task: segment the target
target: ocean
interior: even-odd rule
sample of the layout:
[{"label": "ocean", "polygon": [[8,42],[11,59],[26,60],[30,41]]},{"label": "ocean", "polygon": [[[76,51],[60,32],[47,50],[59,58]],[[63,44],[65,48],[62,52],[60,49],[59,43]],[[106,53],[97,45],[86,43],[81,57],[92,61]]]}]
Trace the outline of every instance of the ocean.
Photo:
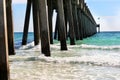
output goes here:
[{"label": "ocean", "polygon": [[41,50],[40,45],[34,46],[33,37],[33,32],[29,33],[28,38],[28,44],[24,46],[21,45],[22,39],[22,33],[20,32],[15,32],[14,35],[15,39],[14,37],[16,55],[12,56],[9,56],[10,72],[10,76],[11,80],[120,80],[120,32],[101,32],[94,35],[83,40],[76,41],[76,45],[69,45],[69,41],[67,41],[68,46],[68,50],[66,51],[60,51],[60,46],[59,41],[55,40],[54,39],[54,44],[50,45],[51,47],[51,57],[45,57],[41,52]]}]

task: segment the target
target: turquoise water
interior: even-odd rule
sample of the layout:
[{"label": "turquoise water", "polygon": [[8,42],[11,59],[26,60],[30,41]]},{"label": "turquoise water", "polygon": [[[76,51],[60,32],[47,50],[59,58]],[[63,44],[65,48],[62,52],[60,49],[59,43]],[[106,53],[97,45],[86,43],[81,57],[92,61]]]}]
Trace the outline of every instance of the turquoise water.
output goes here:
[{"label": "turquoise water", "polygon": [[120,80],[120,36],[119,38],[120,32],[102,32],[100,33],[93,35],[95,36],[89,37],[81,41],[76,41],[76,45],[69,45],[69,41],[67,41],[68,45],[68,50],[66,51],[60,51],[60,46],[59,41],[57,41],[55,40],[53,45],[49,45],[51,46],[51,57],[46,57],[41,53],[41,49],[40,45],[36,46],[34,46],[33,37],[33,33],[29,33],[28,44],[29,45],[21,46],[22,33],[15,33],[15,39],[16,55],[14,56],[10,56],[9,58],[10,64],[10,68],[11,80]]},{"label": "turquoise water", "polygon": [[[120,45],[120,32],[100,32],[102,33],[98,33],[94,35],[91,37],[89,37],[81,41],[76,41],[77,46],[78,45],[85,44],[90,45],[105,46],[111,46]],[[22,40],[22,35],[24,35],[20,32],[15,32],[14,36],[15,38],[14,37],[15,42],[15,46],[18,46],[18,44],[20,48]],[[34,37],[32,32],[29,32],[28,37],[28,43],[33,41],[33,39]],[[54,40],[54,43],[58,43],[59,41]],[[69,41],[66,42],[69,44]]]},{"label": "turquoise water", "polygon": [[[15,32],[14,35],[14,41],[15,47],[16,49],[20,47],[22,43],[22,41],[23,33],[21,32]],[[29,32],[27,40],[28,43],[32,42],[34,39],[33,32]]]},{"label": "turquoise water", "polygon": [[120,32],[103,32],[99,33],[89,38],[85,39],[82,41],[84,45],[85,44],[92,45],[105,46],[119,45],[120,45]]}]

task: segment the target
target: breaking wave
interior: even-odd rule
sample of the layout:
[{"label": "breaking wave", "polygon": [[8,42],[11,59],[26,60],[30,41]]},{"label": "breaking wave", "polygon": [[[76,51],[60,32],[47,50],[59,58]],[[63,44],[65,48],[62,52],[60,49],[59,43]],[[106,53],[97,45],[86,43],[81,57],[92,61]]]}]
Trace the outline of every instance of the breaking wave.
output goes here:
[{"label": "breaking wave", "polygon": [[116,45],[108,46],[103,46],[91,45],[90,45],[83,44],[79,46],[82,48],[93,49],[106,49],[110,50],[115,49],[120,49],[120,45]]},{"label": "breaking wave", "polygon": [[[82,45],[77,45],[71,46],[73,45],[68,45],[68,49],[70,47],[76,47],[74,48],[78,47],[77,48],[90,49],[98,49],[109,50],[120,49],[120,45],[116,45],[104,46],[93,45],[81,44]],[[20,46],[22,47],[18,48],[23,50],[26,49],[24,50],[29,49],[34,49],[38,48],[37,49],[42,47],[40,45],[36,46],[34,46],[34,42],[32,42],[24,46]],[[59,48],[60,46],[59,42],[58,44],[51,45],[52,48]]]},{"label": "breaking wave", "polygon": [[[83,55],[85,53],[83,53],[79,51],[80,53],[80,55],[78,56],[68,56],[70,57],[66,56],[62,57],[63,56],[58,56],[46,57],[41,54],[39,56],[29,55],[30,51],[33,55],[35,53],[32,51],[40,52],[40,45],[34,47],[34,42],[31,43],[28,44],[28,45],[20,47],[17,53],[19,54],[20,53],[19,57],[18,55],[17,55],[13,57],[10,58],[10,61],[22,61],[20,60],[27,61],[39,61],[44,62],[59,63],[77,64],[89,65],[96,66],[103,66],[116,67],[120,67],[120,57],[119,52],[115,52],[111,54],[109,53],[105,54],[101,54],[98,52],[93,52],[94,54],[87,52],[86,53],[92,54],[90,55],[87,54]],[[95,50],[93,49],[104,50],[114,50],[118,49],[116,50],[120,49],[120,46],[104,46],[90,45],[83,44],[79,45],[75,45],[75,46],[68,45],[69,50],[66,52],[69,53],[73,50],[74,50],[72,54],[76,54],[77,52],[77,51],[75,52],[76,47],[78,50],[79,48],[82,49],[80,48],[85,49],[90,49],[91,51],[91,49]],[[53,52],[55,53],[62,54],[62,51],[59,53],[58,52],[59,47],[60,49],[60,44],[53,44],[55,45],[51,45],[52,50],[54,49],[55,51]],[[26,56],[22,55],[23,53],[24,55],[24,51],[28,51],[28,55]],[[55,50],[56,48],[57,50]]]},{"label": "breaking wave", "polygon": [[11,63],[13,61],[18,61],[16,62],[23,61],[38,61],[50,63],[61,63],[76,64],[90,65],[95,66],[100,66],[115,67],[119,67],[120,69],[120,57],[105,56],[98,55],[100,56],[96,55],[98,56],[88,56],[74,57],[52,57],[38,56],[39,57],[33,56],[35,57],[31,56],[27,56],[23,57],[24,56],[19,57],[21,56],[14,58],[16,57],[13,58],[12,56],[10,59]]}]

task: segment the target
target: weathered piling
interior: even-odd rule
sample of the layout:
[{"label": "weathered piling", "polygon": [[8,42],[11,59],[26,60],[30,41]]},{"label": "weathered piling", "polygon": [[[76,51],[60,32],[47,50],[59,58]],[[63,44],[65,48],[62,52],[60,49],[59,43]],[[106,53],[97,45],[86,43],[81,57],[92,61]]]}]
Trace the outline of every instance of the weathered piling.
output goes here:
[{"label": "weathered piling", "polygon": [[68,31],[68,16],[67,11],[68,13],[67,6],[67,1],[65,0],[63,0],[64,8],[64,13],[65,21],[65,25],[66,35],[66,39],[67,41],[69,36]]},{"label": "weathered piling", "polygon": [[84,26],[84,38],[85,38],[89,37],[87,36],[88,34],[87,35],[87,30],[91,28],[87,25],[88,21],[87,23],[87,19],[86,15],[87,17],[86,12],[86,3],[84,3],[83,10],[83,20],[84,24],[83,22]]},{"label": "weathered piling", "polygon": [[[79,0],[72,0],[72,10],[73,16],[74,26],[75,36],[76,40],[80,40],[80,36],[79,25],[78,16],[77,12],[78,12],[77,8],[77,4],[79,4],[78,1]],[[80,15],[80,14],[79,13],[79,15]]]},{"label": "weathered piling", "polygon": [[[27,0],[27,5],[25,19],[23,36],[22,43],[22,45],[26,45],[27,43],[28,30],[29,26],[30,16],[31,8],[32,6],[33,16],[33,21],[34,37],[34,41],[35,45],[38,45],[39,43],[40,37],[41,39],[41,44],[42,54],[43,52],[46,56],[50,56],[50,43],[53,44],[53,30],[52,32],[53,27],[52,22],[53,14],[53,10],[55,9],[57,13],[57,19],[56,23],[55,32],[54,38],[59,40],[61,45],[61,50],[67,50],[66,37],[68,36],[70,39],[70,43],[71,45],[75,45],[75,40],[81,40],[88,37],[93,35],[97,32],[96,27],[97,26],[95,21],[89,9],[84,1],[84,0],[64,0]],[[13,32],[12,11],[11,4],[11,0],[6,0],[7,6],[6,5],[7,18],[7,22],[8,30],[7,28],[8,36],[9,54],[14,54],[14,41],[13,36],[14,38]],[[66,25],[69,24],[69,26]]]},{"label": "weathered piling", "polygon": [[84,0],[79,0],[80,4],[80,6],[79,4],[80,8],[82,16],[81,15],[82,18],[80,19],[84,19],[82,21],[82,28],[84,26],[83,30],[82,34],[83,32],[83,36],[84,38],[89,37],[95,34],[96,32],[96,26],[95,28],[96,24],[96,23],[92,15],[91,14],[90,10],[89,9],[86,4],[85,2],[84,4]]},{"label": "weathered piling", "polygon": [[[49,4],[48,5],[48,9],[52,9],[49,6],[52,5],[53,9],[57,9],[56,10],[58,14],[57,13],[57,18],[55,30],[54,39],[57,39],[58,36],[58,40],[60,40],[61,42],[61,39],[64,40],[65,44],[66,44],[65,38],[67,41],[66,36],[70,38],[70,42],[72,42],[69,44],[75,44],[75,39],[78,40],[82,40],[82,39],[90,36],[94,34],[95,32],[96,34],[96,28],[94,27],[96,24],[96,23],[87,6],[85,2],[83,1],[85,0],[68,0],[70,1],[64,0],[65,1],[59,0],[52,0],[52,4]],[[62,48],[63,43],[64,42],[60,43],[62,44],[61,46]],[[66,25],[69,24],[69,27]],[[68,33],[67,30],[67,29],[69,29]],[[49,10],[48,10],[49,12],[51,11]],[[50,1],[48,2],[50,3]],[[51,19],[51,16],[50,17]],[[50,22],[49,23],[50,25]]]},{"label": "weathered piling", "polygon": [[39,44],[40,35],[39,22],[39,18],[38,5],[38,0],[32,0],[32,4],[33,14],[33,22],[34,36],[34,44],[37,45]]},{"label": "weathered piling", "polygon": [[58,15],[56,21],[56,22],[54,35],[54,39],[57,39],[58,28],[59,22],[58,24],[59,20],[58,22]]},{"label": "weathered piling", "polygon": [[82,18],[83,20],[82,15],[82,10],[83,4],[81,0],[79,0],[78,4],[76,5],[78,5],[77,9],[78,11],[77,12],[79,25],[80,36],[80,40],[83,40],[84,36],[83,38],[84,35],[83,34],[83,27]]},{"label": "weathered piling", "polygon": [[41,41],[41,47],[42,49],[41,48],[42,52],[43,54],[44,52],[45,56],[50,56],[50,44],[49,31],[49,26],[48,17],[48,13],[47,0],[38,0],[39,10],[39,18],[40,20],[39,19],[40,23],[39,21],[40,25]]},{"label": "weathered piling", "polygon": [[0,0],[0,46],[1,44],[0,51],[0,80],[9,80],[10,78],[9,71],[8,56],[8,46],[7,31],[7,24],[6,20],[7,22],[6,17],[6,1],[4,0]]},{"label": "weathered piling", "polygon": [[23,32],[22,45],[26,45],[27,43],[28,31],[30,19],[31,6],[32,2],[31,0],[27,0],[27,5],[25,18],[24,28]]},{"label": "weathered piling", "polygon": [[53,6],[52,2],[53,4],[53,0],[47,0],[48,9],[48,13],[49,25],[49,29],[50,39],[50,43],[53,44],[53,30],[51,29],[53,29],[52,25],[53,27],[52,23],[53,11],[53,9],[52,4]]},{"label": "weathered piling", "polygon": [[9,55],[15,55],[14,44],[14,35],[13,26],[13,22],[12,9],[12,0],[6,0],[6,13],[7,23],[7,27],[8,39],[8,43]]},{"label": "weathered piling", "polygon": [[57,14],[59,22],[59,29],[60,33],[59,31],[60,35],[60,38],[61,50],[67,50],[66,37],[65,23],[64,11],[63,4],[63,0],[57,0],[57,4],[58,14]]},{"label": "weathered piling", "polygon": [[55,28],[54,39],[56,39],[60,40],[60,34],[59,27],[60,23],[58,22],[60,22],[58,16],[57,16]]},{"label": "weathered piling", "polygon": [[82,27],[83,33],[83,38],[87,38],[85,36],[85,26],[86,28],[85,23],[85,16],[84,9],[85,5],[84,4],[84,0],[82,0],[82,6],[81,11],[81,15],[82,19],[81,17],[82,21],[82,25],[83,29]]},{"label": "weathered piling", "polygon": [[70,39],[70,43],[71,45],[75,45],[75,38],[74,25],[73,17],[72,8],[72,4],[71,0],[68,0],[66,4],[67,4],[67,17],[68,15],[67,19],[68,17],[69,29]]}]

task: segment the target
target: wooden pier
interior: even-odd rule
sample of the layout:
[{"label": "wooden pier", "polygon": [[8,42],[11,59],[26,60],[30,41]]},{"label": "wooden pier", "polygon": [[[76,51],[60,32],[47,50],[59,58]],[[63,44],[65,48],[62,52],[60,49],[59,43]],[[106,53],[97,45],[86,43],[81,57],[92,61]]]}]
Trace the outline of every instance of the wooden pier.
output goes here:
[{"label": "wooden pier", "polygon": [[[60,41],[60,49],[63,50],[68,50],[66,41],[69,37],[70,43],[70,45],[74,45],[76,44],[75,41],[78,40],[82,40],[95,34],[97,31],[96,27],[99,27],[99,25],[97,25],[88,7],[84,1],[85,0],[27,0],[27,2],[25,18],[23,33],[22,45],[26,45],[27,43],[29,24],[30,18],[31,8],[33,13],[33,18],[34,44],[37,45],[39,44],[39,41],[41,41],[41,49],[42,53],[46,56],[50,56],[50,44],[54,44],[54,41],[52,40],[56,39]],[[14,34],[13,28],[14,30],[13,24],[12,5],[12,0],[0,0],[0,46],[1,44],[0,51],[0,80],[9,80],[9,72],[8,55],[15,55],[14,42]],[[53,13],[54,9],[57,13],[57,18],[56,22],[55,31],[53,31],[53,24],[52,23]],[[54,36],[53,33],[53,32],[54,32]]]}]

